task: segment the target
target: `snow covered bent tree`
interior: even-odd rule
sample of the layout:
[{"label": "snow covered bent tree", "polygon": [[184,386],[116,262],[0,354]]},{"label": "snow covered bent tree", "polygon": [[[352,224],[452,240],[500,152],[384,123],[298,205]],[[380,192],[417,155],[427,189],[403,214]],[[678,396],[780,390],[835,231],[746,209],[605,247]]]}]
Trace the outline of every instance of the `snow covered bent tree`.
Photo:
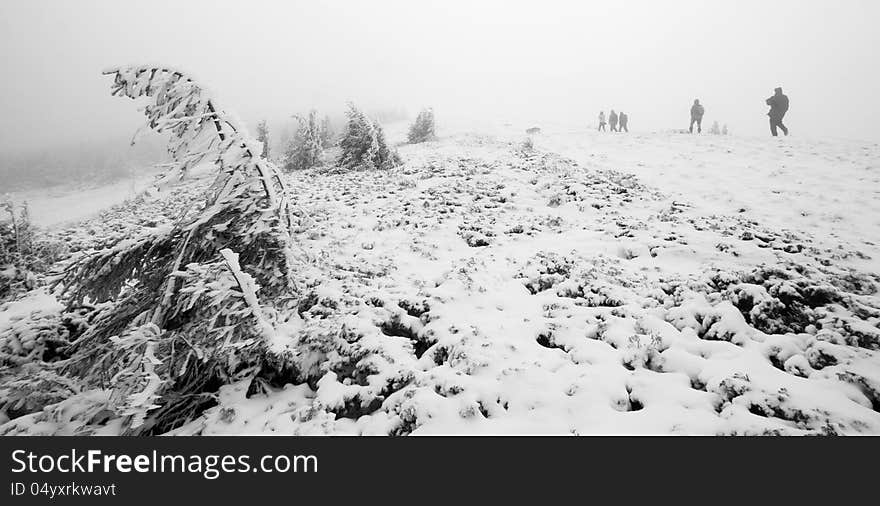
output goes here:
[{"label": "snow covered bent tree", "polygon": [[216,167],[216,177],[206,191],[204,202],[194,203],[174,226],[125,241],[77,262],[62,281],[64,297],[71,307],[85,302],[96,303],[99,313],[90,328],[71,344],[64,371],[94,384],[113,385],[110,410],[127,418],[131,434],[167,430],[194,417],[205,406],[206,394],[214,387],[265,367],[281,367],[282,358],[270,352],[274,326],[281,312],[293,305],[296,289],[291,272],[295,262],[290,235],[292,217],[284,183],[274,165],[260,156],[259,148],[235,119],[216,106],[209,93],[184,73],[165,67],[139,66],[115,69],[104,73],[115,75],[112,94],[132,98],[147,97],[151,100],[144,109],[151,129],[171,134],[168,149],[176,164],[169,175],[184,176],[197,165],[208,163]]}]

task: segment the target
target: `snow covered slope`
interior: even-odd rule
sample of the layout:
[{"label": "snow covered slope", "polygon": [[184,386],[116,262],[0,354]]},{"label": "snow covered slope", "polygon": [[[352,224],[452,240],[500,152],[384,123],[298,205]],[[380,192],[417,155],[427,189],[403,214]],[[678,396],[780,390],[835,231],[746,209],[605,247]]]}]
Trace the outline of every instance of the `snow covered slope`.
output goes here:
[{"label": "snow covered slope", "polygon": [[9,193],[10,200],[17,203],[27,202],[31,220],[36,225],[43,227],[52,227],[75,223],[82,220],[92,218],[104,209],[134,198],[151,184],[154,179],[152,174],[101,186],[76,188],[58,187],[34,189]]},{"label": "snow covered slope", "polygon": [[[314,171],[290,175],[290,186],[307,221],[295,238],[311,262],[300,278],[310,295],[280,332],[275,347],[295,354],[296,372],[221,387],[217,405],[175,434],[523,434],[845,434],[880,433],[880,235],[878,146],[840,142],[655,134],[618,135],[549,130],[535,138],[536,150],[522,148],[523,133],[501,130],[492,135],[456,134],[431,143],[399,148],[406,165],[391,171],[329,175]],[[129,204],[104,219],[58,233],[77,245],[88,235],[126,235],[151,214],[151,227],[171,219],[173,206],[150,201]],[[0,432],[65,433],[70,429],[38,413],[7,422]]]}]

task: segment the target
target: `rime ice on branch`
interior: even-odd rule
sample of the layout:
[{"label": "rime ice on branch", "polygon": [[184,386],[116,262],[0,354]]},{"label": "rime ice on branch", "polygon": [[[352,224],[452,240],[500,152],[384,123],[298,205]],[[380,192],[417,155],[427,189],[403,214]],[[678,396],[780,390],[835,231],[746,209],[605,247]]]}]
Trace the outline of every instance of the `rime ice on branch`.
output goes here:
[{"label": "rime ice on branch", "polygon": [[104,73],[116,76],[111,94],[132,98],[147,97],[151,99],[144,109],[150,129],[171,134],[168,149],[176,165],[167,176],[185,177],[196,165],[212,163],[217,175],[207,190],[204,202],[196,203],[171,230],[150,233],[79,261],[62,282],[67,304],[100,303],[96,323],[70,346],[71,357],[64,370],[95,384],[110,379],[114,389],[112,411],[130,416],[130,428],[140,433],[172,428],[198,414],[211,387],[267,367],[281,366],[282,359],[268,352],[274,324],[296,298],[292,272],[295,261],[290,237],[291,213],[285,185],[273,163],[260,157],[258,146],[232,116],[219,109],[207,91],[182,72],[163,67],[141,66],[114,69]]}]

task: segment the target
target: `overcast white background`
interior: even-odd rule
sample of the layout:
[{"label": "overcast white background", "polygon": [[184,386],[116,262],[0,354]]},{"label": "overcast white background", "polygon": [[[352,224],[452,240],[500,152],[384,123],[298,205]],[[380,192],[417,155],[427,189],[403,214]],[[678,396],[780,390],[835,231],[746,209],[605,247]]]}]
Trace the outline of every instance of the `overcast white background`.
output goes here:
[{"label": "overcast white background", "polygon": [[0,149],[9,151],[88,141],[132,132],[142,120],[128,101],[109,96],[110,79],[101,75],[103,69],[120,64],[158,62],[190,71],[217,92],[225,108],[234,111],[251,125],[261,117],[278,122],[305,108],[339,111],[347,99],[372,107],[405,107],[412,113],[425,104],[434,106],[439,117],[566,122],[574,127],[591,125],[600,109],[626,110],[633,131],[687,128],[689,104],[697,97],[706,105],[706,120],[729,124],[735,135],[768,135],[765,100],[776,86],[783,86],[792,103],[786,122],[797,136],[880,140],[877,49],[880,45],[880,2],[872,1],[535,1],[224,1],[87,1],[1,0],[0,19]]}]

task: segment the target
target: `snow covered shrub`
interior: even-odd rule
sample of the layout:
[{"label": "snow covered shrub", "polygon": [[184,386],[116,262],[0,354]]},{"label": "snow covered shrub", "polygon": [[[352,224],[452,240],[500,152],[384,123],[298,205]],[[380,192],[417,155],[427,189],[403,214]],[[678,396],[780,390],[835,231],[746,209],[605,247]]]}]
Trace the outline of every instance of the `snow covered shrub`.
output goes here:
[{"label": "snow covered shrub", "polygon": [[346,130],[340,142],[341,152],[338,161],[339,167],[349,170],[363,170],[386,169],[396,166],[401,163],[399,155],[387,146],[381,125],[375,122],[369,118],[353,104],[350,103],[347,114],[348,120]]},{"label": "snow covered shrub", "polygon": [[2,308],[8,316],[4,322],[0,322],[0,419],[16,418],[42,410],[46,407],[80,392],[81,383],[78,378],[68,377],[58,374],[58,367],[68,358],[67,349],[72,341],[89,325],[88,316],[95,314],[93,306],[74,308],[63,314],[59,311],[64,307],[56,303],[49,305],[41,304],[37,301],[54,300],[50,295],[29,295]]},{"label": "snow covered shrub", "polygon": [[421,111],[418,115],[415,121],[411,126],[408,133],[408,142],[414,144],[429,141],[435,139],[435,127],[433,110],[429,108]]},{"label": "snow covered shrub", "polygon": [[58,374],[48,369],[34,368],[27,369],[27,373],[10,378],[3,378],[4,380],[0,385],[0,412],[12,419],[41,410],[47,406],[64,400],[80,392],[80,388],[76,381]]},{"label": "snow covered shrub", "polygon": [[0,337],[0,366],[15,367],[34,362],[54,363],[65,358],[65,349],[76,336],[80,335],[89,324],[88,317],[94,314],[94,306],[84,306],[79,308],[73,308],[63,314],[51,309],[32,310],[29,315],[18,315],[11,317],[3,327]]},{"label": "snow covered shrub", "polygon": [[318,166],[321,162],[324,141],[322,129],[316,118],[316,111],[309,112],[308,119],[297,116],[300,125],[286,151],[284,167],[285,171],[303,170]]},{"label": "snow covered shrub", "polygon": [[47,271],[51,266],[65,255],[67,250],[63,243],[41,239],[30,221],[27,203],[22,204],[17,210],[13,202],[6,200],[1,207],[9,214],[9,221],[0,221],[0,302],[35,287],[38,281],[37,276]]},{"label": "snow covered shrub", "polygon": [[534,295],[560,284],[569,279],[575,266],[575,261],[564,256],[553,253],[538,252],[533,258],[529,259],[525,268],[515,276],[521,280],[530,293]]},{"label": "snow covered shrub", "polygon": [[644,368],[658,372],[662,372],[663,360],[662,352],[670,347],[664,343],[659,335],[653,334],[648,335],[638,334],[634,334],[628,338],[626,345],[622,348],[622,363],[627,369],[632,370],[639,368]]},{"label": "snow covered shrub", "polygon": [[804,331],[806,327],[817,322],[818,316],[816,309],[831,304],[840,304],[843,308],[850,305],[842,293],[830,284],[816,282],[794,271],[780,268],[758,268],[744,275],[741,283],[731,283],[723,293],[740,311],[749,323],[757,329],[769,334],[790,332],[799,333]]},{"label": "snow covered shrub", "polygon": [[185,176],[194,166],[210,162],[216,166],[216,178],[206,189],[203,200],[182,211],[173,227],[154,229],[76,262],[61,282],[63,299],[71,307],[87,301],[99,304],[91,326],[69,346],[62,370],[67,375],[81,378],[89,386],[112,387],[111,408],[116,416],[124,418],[128,433],[148,433],[167,430],[198,415],[210,398],[208,394],[221,384],[232,381],[263,367],[281,367],[282,358],[269,350],[273,340],[274,325],[281,312],[295,305],[296,290],[291,271],[296,262],[289,233],[292,219],[285,185],[274,165],[259,156],[258,145],[248,137],[243,126],[217,106],[210,94],[184,73],[164,67],[138,66],[109,71],[115,78],[112,95],[151,99],[144,109],[149,125],[160,133],[170,133],[169,152],[176,163],[169,175]]}]

